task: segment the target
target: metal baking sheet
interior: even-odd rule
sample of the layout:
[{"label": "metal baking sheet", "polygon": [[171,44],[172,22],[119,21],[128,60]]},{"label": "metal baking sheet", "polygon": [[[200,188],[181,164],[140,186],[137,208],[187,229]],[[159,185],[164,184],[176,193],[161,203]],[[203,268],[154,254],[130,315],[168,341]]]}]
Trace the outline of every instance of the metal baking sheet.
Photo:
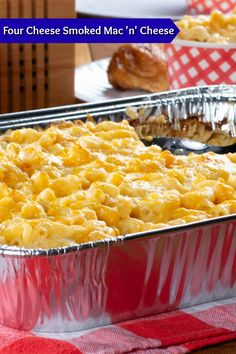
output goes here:
[{"label": "metal baking sheet", "polygon": [[[29,250],[5,246],[0,246],[0,322],[11,327],[44,332],[56,332],[73,331],[108,324],[133,318],[229,297],[236,296],[236,214],[224,217],[153,231],[88,243],[72,247],[44,250]],[[156,109],[161,112],[167,112],[170,119],[181,119],[193,114],[212,120],[216,116],[211,112],[216,112],[219,120],[227,118],[230,126],[235,126],[236,112],[236,87],[209,87],[188,89],[124,100],[89,105],[73,106],[1,116],[0,127],[2,131],[8,128],[14,129],[23,126],[45,125],[53,121],[68,119],[86,119],[86,114],[90,113],[99,121],[103,119],[119,120],[126,117],[125,113],[127,106],[139,107],[144,104],[150,110]]]}]

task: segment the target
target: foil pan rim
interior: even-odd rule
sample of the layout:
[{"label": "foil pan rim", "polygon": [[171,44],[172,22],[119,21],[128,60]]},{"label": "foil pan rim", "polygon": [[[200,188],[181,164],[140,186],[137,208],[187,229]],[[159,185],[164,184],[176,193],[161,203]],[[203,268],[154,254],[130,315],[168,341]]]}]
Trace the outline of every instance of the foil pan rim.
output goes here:
[{"label": "foil pan rim", "polygon": [[85,250],[92,248],[99,247],[108,247],[115,244],[121,244],[125,242],[137,239],[151,237],[155,236],[158,237],[165,236],[170,233],[184,232],[194,228],[204,227],[211,226],[224,223],[225,222],[236,221],[236,213],[229,215],[207,219],[190,223],[172,226],[166,228],[160,229],[156,229],[132,234],[125,236],[111,237],[96,241],[93,241],[76,245],[57,248],[43,249],[27,249],[16,246],[0,245],[0,256],[25,257],[40,257],[57,256],[61,256],[67,254]]},{"label": "foil pan rim", "polygon": [[[76,107],[78,108],[77,112],[81,114],[84,113],[90,113],[89,109],[95,107],[99,107],[104,104],[106,105],[100,108],[110,109],[117,108],[121,106],[127,105],[128,103],[132,103],[135,105],[140,104],[148,104],[153,103],[153,100],[158,101],[164,99],[169,99],[178,98],[195,95],[197,94],[202,95],[209,95],[209,98],[214,94],[226,93],[229,89],[233,91],[232,93],[236,96],[236,85],[228,84],[223,84],[219,85],[213,85],[191,86],[179,89],[167,90],[156,93],[148,93],[141,95],[137,95],[124,98],[112,99],[104,101],[97,101],[93,103],[83,103]],[[71,106],[64,106],[64,108],[73,107]],[[227,98],[232,98],[233,96],[232,94]],[[236,50],[236,44],[235,47]]]},{"label": "foil pan rim", "polygon": [[[106,101],[99,101],[92,103],[85,103],[72,105],[68,105],[59,107],[58,106],[50,108],[33,110],[9,113],[2,114],[0,115],[1,121],[7,118],[9,125],[11,122],[11,120],[17,119],[19,124],[23,118],[28,117],[29,121],[32,119],[32,116],[38,118],[34,121],[32,121],[32,126],[38,124],[38,119],[41,124],[40,117],[43,114],[51,115],[51,118],[55,117],[58,113],[62,112],[66,114],[64,121],[65,120],[70,120],[70,112],[74,114],[89,114],[91,109],[95,110],[99,108],[99,112],[102,112],[102,108],[108,110],[106,109],[116,108],[121,105],[122,107],[127,104],[142,104],[151,103],[155,100],[159,100],[171,98],[179,98],[182,96],[198,94],[209,94],[209,97],[211,97],[212,93],[216,94],[217,92],[220,94],[225,91],[230,90],[228,89],[235,91],[235,92],[231,92],[236,96],[236,84],[234,85],[215,85],[193,86],[181,89],[164,91],[159,93],[149,93],[138,96],[134,96],[126,98],[111,99]],[[79,115],[77,119],[80,119]]]}]

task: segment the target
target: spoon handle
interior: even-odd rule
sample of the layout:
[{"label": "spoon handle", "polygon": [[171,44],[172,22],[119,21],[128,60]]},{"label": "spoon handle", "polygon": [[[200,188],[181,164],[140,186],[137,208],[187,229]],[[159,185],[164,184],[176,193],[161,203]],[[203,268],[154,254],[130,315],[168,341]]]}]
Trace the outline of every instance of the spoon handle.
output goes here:
[{"label": "spoon handle", "polygon": [[212,152],[220,154],[226,154],[231,152],[232,153],[236,152],[236,143],[228,146],[215,146],[198,142],[191,140],[172,137],[155,137],[150,141],[142,140],[145,145],[148,146],[152,145],[156,145],[160,146],[164,150],[168,150],[176,155],[188,155],[189,153],[202,154],[206,152]]},{"label": "spoon handle", "polygon": [[210,150],[208,150],[219,154],[235,153],[236,151],[236,143],[233,144],[228,146],[211,146]]},{"label": "spoon handle", "polygon": [[209,148],[207,144],[204,144],[186,139],[177,138],[169,137],[154,137],[151,141],[147,141],[143,140],[144,144],[147,146],[153,145],[157,145],[161,147],[163,151],[164,150],[168,150],[174,154],[177,155],[187,155],[192,152],[199,154],[206,152]]}]

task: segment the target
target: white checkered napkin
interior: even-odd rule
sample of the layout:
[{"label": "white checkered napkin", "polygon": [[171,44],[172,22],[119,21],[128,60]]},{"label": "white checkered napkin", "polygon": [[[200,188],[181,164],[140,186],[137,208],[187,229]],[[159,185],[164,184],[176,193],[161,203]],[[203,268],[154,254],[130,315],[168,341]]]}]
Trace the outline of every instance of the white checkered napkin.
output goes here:
[{"label": "white checkered napkin", "polygon": [[236,84],[236,48],[214,48],[200,47],[182,46],[174,43],[166,45],[166,53],[168,62],[170,83],[171,88],[175,89],[192,86],[223,84]]}]

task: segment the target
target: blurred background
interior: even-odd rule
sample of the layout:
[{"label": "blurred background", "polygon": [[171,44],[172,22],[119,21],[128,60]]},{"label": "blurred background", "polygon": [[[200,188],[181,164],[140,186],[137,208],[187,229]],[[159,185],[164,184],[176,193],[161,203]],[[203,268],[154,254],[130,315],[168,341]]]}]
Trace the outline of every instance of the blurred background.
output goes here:
[{"label": "blurred background", "polygon": [[[108,82],[106,72],[110,57],[119,46],[103,44],[79,44],[75,45],[67,44],[23,44],[0,44],[0,113],[26,110],[74,103],[84,101],[91,101],[124,96],[124,92],[114,91]],[[51,18],[62,17],[66,18],[96,16],[103,17],[154,17],[172,15],[179,16],[185,12],[186,5],[184,0],[171,0],[165,3],[152,0],[140,1],[135,0],[114,2],[107,0],[56,0],[37,1],[29,0],[0,0],[0,18]]]},{"label": "blurred background", "polygon": [[[166,84],[149,88],[146,82],[142,82],[142,72],[147,72],[151,79],[158,80],[159,74],[163,75],[163,70],[167,70],[163,62],[162,54],[154,46],[137,49],[131,46],[120,52],[120,45],[114,44],[23,44],[0,44],[0,113],[20,111],[61,105],[72,104],[78,102],[91,102],[143,94],[147,92],[156,92],[166,89]],[[41,18],[120,17],[151,17],[155,18],[168,16],[175,20],[188,13],[208,13],[213,9],[223,6],[225,11],[229,10],[230,4],[235,5],[235,0],[175,0],[162,1],[150,0],[121,0],[117,1],[105,0],[44,0],[40,1],[30,0],[0,0],[0,18]],[[124,61],[127,55],[133,58],[129,64],[122,62],[125,71],[129,71],[132,65],[136,65],[136,77],[131,73],[127,77],[138,81],[131,87],[118,87],[111,76],[113,72],[108,77],[107,70],[111,59],[118,50],[114,62],[119,66],[118,60]],[[149,63],[148,69],[140,65],[141,61]],[[117,58],[123,55],[123,59]]]}]

